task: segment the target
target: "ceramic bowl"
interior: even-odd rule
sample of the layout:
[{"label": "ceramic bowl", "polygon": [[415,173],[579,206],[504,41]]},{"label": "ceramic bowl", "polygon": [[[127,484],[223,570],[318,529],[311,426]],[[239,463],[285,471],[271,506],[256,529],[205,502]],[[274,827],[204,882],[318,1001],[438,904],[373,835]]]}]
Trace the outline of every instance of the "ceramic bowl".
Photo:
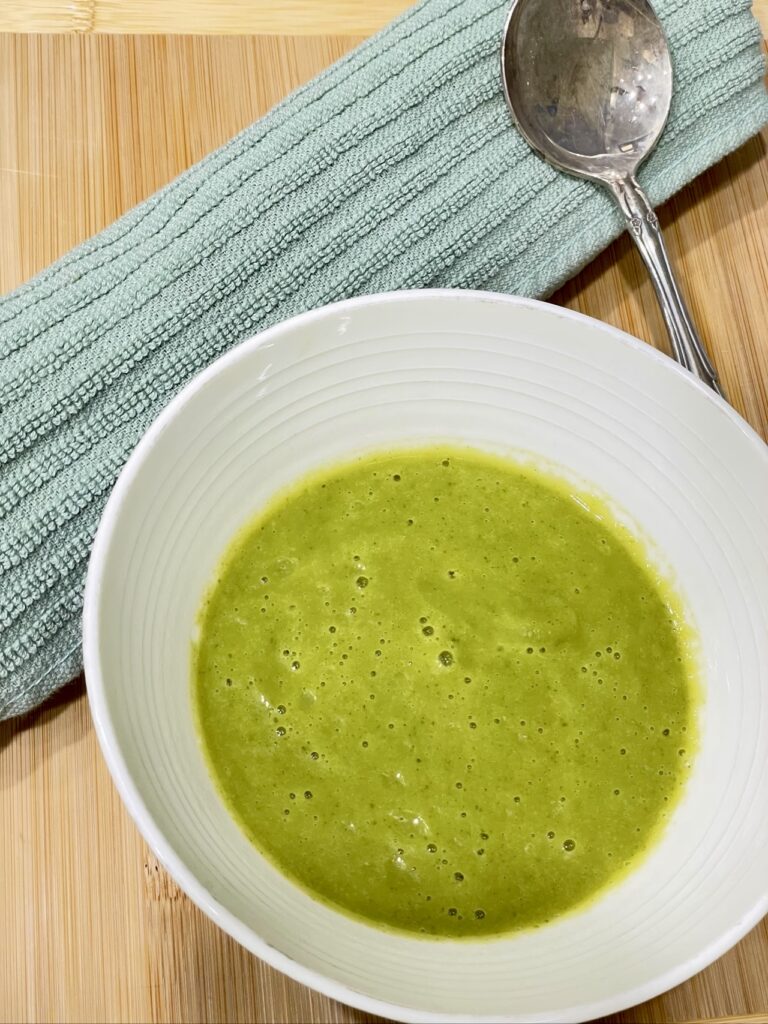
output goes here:
[{"label": "ceramic bowl", "polygon": [[[668,359],[611,327],[554,306],[488,293],[425,291],[360,298],[298,316],[237,347],[194,380],[162,413],[131,456],[108,502],[93,549],[85,597],[83,653],[96,732],[119,791],[146,840],[178,884],[217,924],[257,955],[304,984],[372,1013],[408,1021],[578,1021],[634,1005],[686,979],[732,946],[768,909],[768,450],[740,416]],[[202,594],[233,534],[279,489],[312,468],[370,448],[448,439],[494,450],[530,453],[608,497],[647,538],[666,573],[674,578],[700,638],[704,691],[700,748],[687,789],[660,841],[636,870],[586,908],[541,928],[490,941],[433,941],[390,934],[333,912],[285,879],[245,838],[222,804],[208,773],[194,727],[190,698],[190,647]]]}]

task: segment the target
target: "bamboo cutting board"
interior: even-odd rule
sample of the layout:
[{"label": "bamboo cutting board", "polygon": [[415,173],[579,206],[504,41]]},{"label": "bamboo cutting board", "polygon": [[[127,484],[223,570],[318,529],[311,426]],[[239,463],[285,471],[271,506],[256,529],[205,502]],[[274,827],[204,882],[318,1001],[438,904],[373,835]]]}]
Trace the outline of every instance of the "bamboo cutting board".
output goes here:
[{"label": "bamboo cutting board", "polygon": [[[209,922],[160,868],[123,810],[99,753],[80,680],[38,712],[0,728],[0,1021],[153,1021],[364,1022],[374,1018],[334,1003],[292,982],[252,957]],[[78,35],[36,36],[0,36],[0,291],[10,289],[203,156],[358,41],[354,36],[195,37]],[[768,134],[751,142],[685,190],[660,213],[673,256],[734,406],[768,439]],[[733,950],[690,982],[642,1006],[609,1019],[613,1022],[768,1021],[768,927],[764,921]],[[553,298],[560,302],[605,320],[666,349],[666,337],[647,277],[625,236]]]},{"label": "bamboo cutting board", "polygon": [[[4,0],[0,9],[0,31],[33,32],[126,32],[239,34],[270,33],[279,35],[316,34],[322,32],[338,35],[372,34],[410,6],[410,0],[70,0]],[[764,30],[768,35],[768,0],[753,0],[753,8]]]}]

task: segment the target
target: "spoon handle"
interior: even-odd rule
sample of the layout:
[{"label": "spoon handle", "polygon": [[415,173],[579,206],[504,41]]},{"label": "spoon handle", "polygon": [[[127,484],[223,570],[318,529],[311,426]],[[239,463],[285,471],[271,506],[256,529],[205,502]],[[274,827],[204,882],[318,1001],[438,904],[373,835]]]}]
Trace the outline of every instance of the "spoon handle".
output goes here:
[{"label": "spoon handle", "polygon": [[649,271],[669,333],[674,355],[678,362],[719,394],[723,395],[717,373],[709,359],[686,306],[671,267],[657,217],[646,195],[632,174],[621,178],[605,181],[627,220],[629,229]]}]

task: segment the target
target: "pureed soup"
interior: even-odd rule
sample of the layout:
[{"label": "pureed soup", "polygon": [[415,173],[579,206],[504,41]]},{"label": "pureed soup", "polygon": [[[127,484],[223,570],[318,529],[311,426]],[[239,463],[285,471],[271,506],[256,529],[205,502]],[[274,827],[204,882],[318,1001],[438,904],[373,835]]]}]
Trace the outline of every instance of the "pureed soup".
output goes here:
[{"label": "pureed soup", "polygon": [[210,770],[230,811],[257,847],[285,874],[336,908],[386,927],[431,936],[474,937],[543,924],[586,900],[631,867],[652,843],[676,801],[688,771],[695,739],[692,655],[675,599],[650,566],[642,548],[600,502],[535,469],[472,450],[441,447],[372,455],[309,477],[276,498],[232,543],[202,610],[194,671],[194,701]]}]

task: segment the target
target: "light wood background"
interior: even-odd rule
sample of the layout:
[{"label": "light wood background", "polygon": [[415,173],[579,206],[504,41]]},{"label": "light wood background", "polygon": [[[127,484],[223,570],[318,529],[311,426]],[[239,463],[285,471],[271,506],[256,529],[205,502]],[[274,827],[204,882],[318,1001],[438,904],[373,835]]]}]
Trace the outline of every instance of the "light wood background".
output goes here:
[{"label": "light wood background", "polygon": [[[292,982],[249,955],[204,918],[156,863],[120,804],[98,750],[80,680],[38,712],[0,727],[0,1021],[148,1021],[363,1022],[372,1018],[323,998]],[[226,139],[359,40],[351,34],[211,38],[77,34],[0,37],[0,291],[7,290],[98,229]],[[751,142],[685,190],[661,211],[661,220],[696,317],[703,328],[733,404],[768,439],[768,134]],[[686,984],[634,1010],[609,1018],[616,1024],[718,1020],[768,1022],[768,925],[764,921],[731,952]],[[555,300],[603,319],[665,348],[664,330],[646,275],[625,236],[555,296]],[[87,5],[94,13],[128,8],[116,0],[84,4],[61,1],[64,15]],[[29,2],[24,7],[46,19],[53,5]],[[326,8],[341,10],[342,6],[308,0],[303,10]],[[19,4],[4,2],[0,22]],[[388,16],[399,3],[381,1]],[[371,26],[357,21],[360,36]],[[246,8],[221,4],[230,12]]]},{"label": "light wood background", "polygon": [[[0,31],[29,32],[59,32],[247,34],[325,34],[370,35],[408,7],[411,0],[2,0],[0,7]],[[764,35],[768,35],[768,0],[753,0],[754,10],[763,27]]]}]

